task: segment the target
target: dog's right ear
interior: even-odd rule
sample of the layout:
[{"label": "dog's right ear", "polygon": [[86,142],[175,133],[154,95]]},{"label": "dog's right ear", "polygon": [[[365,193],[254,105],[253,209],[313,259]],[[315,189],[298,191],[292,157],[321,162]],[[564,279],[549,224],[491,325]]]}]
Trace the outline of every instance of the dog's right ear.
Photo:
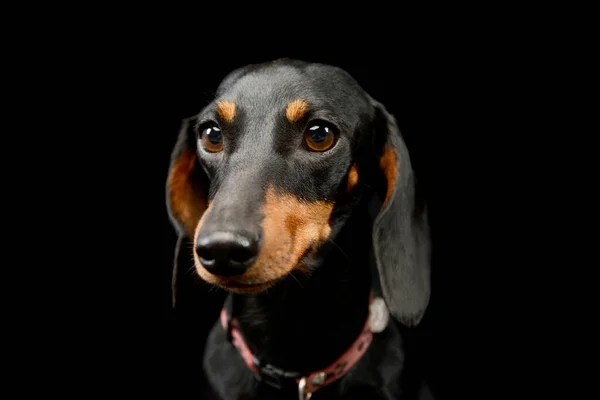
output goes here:
[{"label": "dog's right ear", "polygon": [[198,161],[196,149],[196,135],[193,128],[194,118],[187,118],[182,121],[181,128],[174,148],[172,152],[166,186],[166,194],[167,210],[171,221],[178,233],[178,238],[175,253],[172,280],[172,294],[173,306],[177,305],[179,297],[186,296],[184,288],[193,275],[193,249],[194,231],[207,206],[207,199],[209,180]]},{"label": "dog's right ear", "polygon": [[171,221],[177,230],[179,235],[192,239],[197,225],[207,206],[208,179],[199,164],[197,158],[195,134],[193,128],[193,118],[188,118],[183,120],[176,144],[172,152],[166,188],[167,208]]}]

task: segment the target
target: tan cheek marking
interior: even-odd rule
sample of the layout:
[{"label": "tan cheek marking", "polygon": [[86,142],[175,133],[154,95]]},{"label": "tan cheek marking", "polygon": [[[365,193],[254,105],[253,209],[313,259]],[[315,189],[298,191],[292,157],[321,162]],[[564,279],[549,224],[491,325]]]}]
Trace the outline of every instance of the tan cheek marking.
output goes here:
[{"label": "tan cheek marking", "polygon": [[308,109],[308,103],[303,100],[299,99],[293,101],[289,103],[286,109],[286,116],[289,121],[293,122],[297,121],[303,117]]},{"label": "tan cheek marking", "polygon": [[263,245],[255,263],[247,272],[248,280],[266,281],[281,278],[297,267],[297,263],[304,252],[312,246],[317,245],[327,240],[331,232],[329,220],[334,204],[330,202],[320,201],[308,203],[290,194],[278,194],[270,187],[266,194],[266,201],[262,208],[264,215],[262,226],[263,230]]},{"label": "tan cheek marking", "polygon": [[302,222],[298,215],[293,214],[287,216],[285,221],[286,225],[286,228],[289,233],[290,237],[290,239],[293,243],[296,237],[296,233],[299,227],[301,226]]},{"label": "tan cheek marking", "polygon": [[235,103],[234,103],[230,101],[222,101],[217,103],[217,110],[218,114],[221,118],[227,122],[231,122],[235,118],[236,112],[236,108]]},{"label": "tan cheek marking", "polygon": [[356,164],[353,164],[350,169],[348,173],[347,188],[347,192],[351,192],[352,190],[357,184],[359,180],[358,168]]},{"label": "tan cheek marking", "polygon": [[168,184],[170,191],[170,202],[172,210],[176,218],[182,222],[189,236],[192,237],[195,227],[206,207],[206,199],[193,186],[190,180],[190,176],[194,168],[196,159],[196,154],[191,151],[186,151],[176,160],[169,172],[168,180]]},{"label": "tan cheek marking", "polygon": [[[306,250],[327,240],[331,232],[329,220],[334,204],[329,202],[321,201],[307,203],[290,194],[280,194],[269,187],[262,210],[264,215],[262,224],[263,234],[263,241],[261,249],[254,264],[241,276],[233,279],[245,283],[254,284],[277,280],[285,276],[296,268],[299,260]],[[202,267],[197,256],[194,251],[194,257],[197,271],[201,278],[212,284],[225,284],[232,279],[215,276],[211,274]],[[193,237],[196,237],[203,223],[204,218],[210,213],[211,203],[198,224]],[[241,293],[250,292],[242,290],[237,290]]]},{"label": "tan cheek marking", "polygon": [[387,183],[387,191],[385,199],[383,204],[386,205],[390,198],[395,188],[398,171],[397,168],[397,160],[395,151],[390,147],[386,145],[382,156],[380,160],[380,166],[385,176]]}]

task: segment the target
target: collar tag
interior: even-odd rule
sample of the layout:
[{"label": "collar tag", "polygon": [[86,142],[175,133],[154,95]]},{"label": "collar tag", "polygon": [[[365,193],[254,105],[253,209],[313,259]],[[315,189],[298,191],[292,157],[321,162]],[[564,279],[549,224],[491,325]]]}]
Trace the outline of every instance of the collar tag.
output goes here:
[{"label": "collar tag", "polygon": [[306,384],[306,377],[302,377],[298,383],[298,392],[299,400],[308,400],[312,397],[312,393],[310,392],[306,392],[305,394]]}]

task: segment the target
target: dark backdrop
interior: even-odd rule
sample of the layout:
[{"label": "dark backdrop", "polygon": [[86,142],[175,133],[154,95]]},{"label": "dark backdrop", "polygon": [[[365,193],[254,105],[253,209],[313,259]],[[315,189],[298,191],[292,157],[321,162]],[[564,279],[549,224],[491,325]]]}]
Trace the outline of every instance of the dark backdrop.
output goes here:
[{"label": "dark backdrop", "polygon": [[[483,321],[490,313],[484,294],[502,271],[502,252],[490,251],[490,244],[501,234],[493,228],[501,217],[502,189],[494,182],[496,155],[502,151],[502,113],[497,113],[498,96],[507,80],[502,59],[487,50],[491,44],[472,32],[462,35],[420,28],[405,36],[391,28],[382,32],[359,25],[346,26],[357,35],[328,36],[335,26],[323,22],[324,35],[306,36],[300,28],[283,34],[273,31],[260,38],[247,36],[243,30],[225,36],[200,23],[199,32],[183,32],[160,25],[153,34],[137,32],[134,28],[106,43],[101,36],[93,51],[81,51],[64,68],[76,87],[70,93],[73,108],[65,111],[76,131],[69,145],[67,161],[68,184],[74,192],[67,202],[67,214],[76,216],[72,226],[93,228],[70,235],[66,258],[74,265],[64,276],[69,289],[60,294],[60,305],[45,314],[68,324],[67,333],[51,346],[51,361],[71,354],[68,384],[88,392],[169,393],[186,369],[176,351],[199,345],[189,333],[179,329],[171,311],[169,283],[176,234],[168,221],[165,206],[165,184],[170,154],[182,118],[198,113],[226,74],[238,66],[285,57],[334,64],[347,70],[369,93],[395,115],[408,145],[420,186],[429,204],[434,244],[432,302],[419,334],[418,349],[424,372],[438,399],[476,392],[490,374],[480,366],[482,359],[490,360],[501,342],[490,343],[487,334],[499,328],[504,316],[494,315],[492,324]],[[76,178],[82,171],[85,164],[86,178]],[[193,377],[185,377],[186,383],[193,387]]]}]

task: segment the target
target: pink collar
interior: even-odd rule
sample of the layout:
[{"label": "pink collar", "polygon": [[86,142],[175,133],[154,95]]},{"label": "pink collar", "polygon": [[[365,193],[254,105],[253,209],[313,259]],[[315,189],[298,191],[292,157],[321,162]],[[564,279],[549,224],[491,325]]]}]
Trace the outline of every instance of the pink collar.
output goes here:
[{"label": "pink collar", "polygon": [[[299,392],[304,399],[308,400],[316,390],[334,382],[346,374],[361,358],[368,348],[372,341],[373,335],[369,325],[369,319],[368,317],[361,332],[357,338],[351,345],[338,359],[325,369],[312,372],[306,376],[295,379],[298,384]],[[233,345],[238,351],[247,365],[254,373],[259,374],[259,368],[257,367],[256,360],[243,338],[238,328],[238,324],[236,320],[232,319],[230,332]],[[226,331],[228,327],[228,319],[226,309],[222,309],[220,317],[221,323]]]}]

